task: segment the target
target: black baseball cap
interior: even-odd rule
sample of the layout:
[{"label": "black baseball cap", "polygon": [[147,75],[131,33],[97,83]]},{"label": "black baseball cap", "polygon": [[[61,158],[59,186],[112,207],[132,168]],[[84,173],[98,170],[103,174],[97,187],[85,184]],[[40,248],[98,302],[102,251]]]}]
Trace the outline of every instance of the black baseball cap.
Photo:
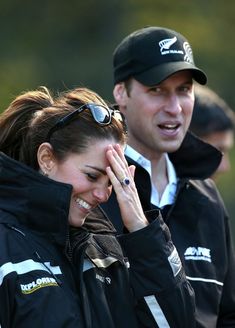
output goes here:
[{"label": "black baseball cap", "polygon": [[136,31],[129,35],[118,45],[113,54],[114,82],[116,84],[124,81],[131,77],[135,78],[136,80],[145,85],[150,86],[158,84],[176,72],[184,70],[191,70],[194,80],[203,85],[206,84],[207,80],[206,74],[200,69],[195,66],[192,49],[186,38],[176,31],[167,28],[159,27],[146,27]]}]

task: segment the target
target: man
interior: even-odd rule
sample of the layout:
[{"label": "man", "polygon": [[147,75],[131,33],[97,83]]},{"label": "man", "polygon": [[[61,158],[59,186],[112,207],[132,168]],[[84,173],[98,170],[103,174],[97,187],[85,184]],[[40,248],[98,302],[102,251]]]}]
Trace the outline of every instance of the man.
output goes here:
[{"label": "man", "polygon": [[[136,165],[135,178],[136,184],[144,211],[160,208],[164,219],[170,229],[173,241],[183,262],[185,273],[195,292],[196,304],[196,315],[197,327],[211,328],[220,327],[235,327],[235,262],[228,217],[222,202],[213,182],[205,179],[213,173],[221,161],[221,153],[213,147],[203,142],[188,132],[194,105],[194,80],[201,84],[205,84],[207,80],[205,73],[195,66],[191,47],[187,40],[181,34],[169,29],[158,27],[146,27],[135,32],[126,37],[118,46],[114,52],[113,62],[114,68],[114,99],[125,117],[128,131],[128,145],[126,149],[126,156],[130,165]],[[116,205],[114,194],[104,209],[116,216],[113,222],[118,232],[123,230]]]},{"label": "man", "polygon": [[235,115],[233,111],[225,101],[218,94],[208,87],[199,85],[195,85],[195,100],[193,113],[191,123],[189,129],[202,139],[204,141],[212,145],[221,151],[223,155],[221,162],[216,171],[212,177],[215,181],[220,174],[228,172],[231,168],[229,156],[229,151],[232,149],[234,142]]}]

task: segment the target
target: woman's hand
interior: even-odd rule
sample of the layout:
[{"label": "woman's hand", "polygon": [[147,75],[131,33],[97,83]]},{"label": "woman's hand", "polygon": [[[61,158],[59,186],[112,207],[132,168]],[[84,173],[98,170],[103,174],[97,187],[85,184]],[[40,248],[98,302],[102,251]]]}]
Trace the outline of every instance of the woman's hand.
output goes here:
[{"label": "woman's hand", "polygon": [[107,158],[110,164],[106,169],[107,174],[111,182],[116,193],[117,199],[119,205],[123,223],[127,229],[131,232],[138,230],[148,225],[148,222],[143,212],[143,211],[135,184],[134,179],[135,166],[128,166],[128,165],[123,152],[123,150],[118,144],[114,146],[110,146],[107,152]]}]

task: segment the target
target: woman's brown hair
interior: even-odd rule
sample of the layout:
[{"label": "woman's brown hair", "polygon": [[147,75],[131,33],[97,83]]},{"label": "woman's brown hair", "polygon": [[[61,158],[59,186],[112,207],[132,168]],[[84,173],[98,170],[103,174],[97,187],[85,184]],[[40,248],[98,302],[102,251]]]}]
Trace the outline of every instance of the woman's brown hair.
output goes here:
[{"label": "woman's brown hair", "polygon": [[[9,106],[0,116],[0,151],[11,157],[28,165],[37,170],[39,169],[37,158],[37,151],[39,147],[43,142],[47,142],[47,136],[49,131],[56,123],[60,119],[81,106],[87,103],[91,103],[108,107],[106,102],[95,92],[87,88],[77,88],[65,92],[54,98],[46,87],[42,87],[37,90],[25,92],[14,99]],[[88,145],[97,140],[110,139],[122,145],[125,141],[125,132],[121,122],[113,116],[110,124],[104,126],[97,123],[89,110],[84,110],[76,116],[74,120],[64,127],[56,131],[51,135],[50,142],[52,146],[55,157],[59,160],[64,160],[69,153],[82,153]]]}]

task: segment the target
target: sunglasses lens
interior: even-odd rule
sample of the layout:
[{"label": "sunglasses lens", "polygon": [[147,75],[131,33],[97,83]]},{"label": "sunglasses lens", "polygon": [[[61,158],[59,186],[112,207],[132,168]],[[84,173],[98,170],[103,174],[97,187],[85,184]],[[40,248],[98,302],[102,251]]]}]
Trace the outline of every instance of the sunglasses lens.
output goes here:
[{"label": "sunglasses lens", "polygon": [[120,111],[118,110],[113,110],[112,115],[115,119],[121,121],[119,122],[123,122],[123,117]]},{"label": "sunglasses lens", "polygon": [[87,104],[87,106],[91,111],[94,118],[98,123],[103,124],[109,124],[111,121],[111,113],[108,108],[98,105],[91,104]]},{"label": "sunglasses lens", "polygon": [[98,124],[103,125],[107,125],[111,123],[111,110],[105,106],[93,104],[84,104],[76,110],[70,113],[64,117],[59,120],[49,131],[47,137],[46,141],[50,142],[51,134],[58,130],[62,128],[71,122],[80,113],[85,109],[89,109],[91,112],[94,119]]}]

